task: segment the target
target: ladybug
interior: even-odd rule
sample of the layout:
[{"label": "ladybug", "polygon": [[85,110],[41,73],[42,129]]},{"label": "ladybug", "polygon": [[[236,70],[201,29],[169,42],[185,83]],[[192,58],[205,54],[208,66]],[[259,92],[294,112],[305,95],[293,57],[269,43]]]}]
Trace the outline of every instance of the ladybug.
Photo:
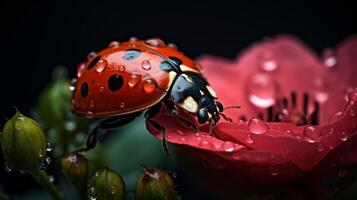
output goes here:
[{"label": "ladybug", "polygon": [[112,42],[108,47],[97,53],[89,54],[87,61],[79,65],[72,100],[72,111],[78,115],[90,118],[103,118],[88,136],[85,151],[95,147],[100,130],[110,129],[124,125],[132,121],[143,112],[146,120],[154,127],[162,133],[164,149],[168,154],[165,137],[165,128],[152,118],[160,111],[161,104],[166,104],[169,111],[185,124],[195,128],[192,122],[179,114],[181,110],[196,117],[201,124],[208,122],[211,126],[217,123],[222,115],[226,120],[230,119],[221,113],[225,108],[217,99],[217,94],[202,75],[197,64],[192,60],[177,50],[175,45],[171,44],[166,45],[163,41],[157,38],[145,40],[138,40],[134,38],[126,42]]}]

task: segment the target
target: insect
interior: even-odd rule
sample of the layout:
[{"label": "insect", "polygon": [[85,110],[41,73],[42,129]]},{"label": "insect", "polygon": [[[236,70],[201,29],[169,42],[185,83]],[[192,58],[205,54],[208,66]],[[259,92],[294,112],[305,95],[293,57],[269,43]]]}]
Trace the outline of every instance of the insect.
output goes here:
[{"label": "insect", "polygon": [[221,116],[229,120],[222,112],[225,108],[217,99],[216,93],[202,75],[197,64],[192,60],[177,50],[173,44],[166,45],[163,41],[157,38],[145,40],[132,39],[124,43],[113,42],[105,49],[95,54],[90,54],[87,61],[79,65],[72,100],[72,109],[74,113],[91,118],[98,118],[102,119],[89,135],[84,150],[88,150],[95,147],[99,133],[104,130],[122,126],[132,121],[143,112],[146,120],[162,134],[164,148],[167,153],[165,128],[152,118],[160,111],[161,104],[166,104],[168,111],[174,115],[183,123],[194,128],[193,123],[180,115],[178,111],[183,111],[195,116],[201,124],[208,122],[212,126],[218,122]]}]

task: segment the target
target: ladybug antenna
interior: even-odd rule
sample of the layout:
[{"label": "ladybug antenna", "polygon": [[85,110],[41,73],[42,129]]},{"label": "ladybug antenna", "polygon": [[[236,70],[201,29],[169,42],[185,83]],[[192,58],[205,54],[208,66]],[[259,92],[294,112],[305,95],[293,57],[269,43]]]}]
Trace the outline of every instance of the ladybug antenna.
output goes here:
[{"label": "ladybug antenna", "polygon": [[14,107],[16,111],[16,112],[20,112],[19,111],[16,105]]},{"label": "ladybug antenna", "polygon": [[242,107],[240,106],[227,106],[223,108],[225,109],[223,110],[232,109],[239,109]]},{"label": "ladybug antenna", "polygon": [[224,118],[224,120],[231,122],[233,122],[233,120],[229,117],[222,113],[218,113]]},{"label": "ladybug antenna", "polygon": [[166,93],[167,93],[167,91],[157,86],[156,87],[156,88]]}]

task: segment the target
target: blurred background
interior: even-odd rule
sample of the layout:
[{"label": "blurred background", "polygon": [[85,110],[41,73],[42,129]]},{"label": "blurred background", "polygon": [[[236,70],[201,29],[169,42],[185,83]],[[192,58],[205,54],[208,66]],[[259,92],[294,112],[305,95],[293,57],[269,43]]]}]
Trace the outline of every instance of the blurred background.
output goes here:
[{"label": "blurred background", "polygon": [[[99,1],[36,1],[17,2],[2,1],[0,5],[1,75],[0,81],[1,93],[0,116],[10,118],[15,113],[14,105],[25,115],[33,115],[33,111],[37,104],[39,95],[52,79],[52,72],[57,65],[64,65],[68,70],[70,77],[74,77],[77,64],[84,60],[90,51],[96,51],[105,47],[113,40],[124,41],[133,36],[143,39],[153,37],[160,37],[166,42],[173,42],[190,57],[195,58],[204,54],[210,54],[234,59],[238,52],[253,42],[263,38],[283,33],[293,34],[299,37],[318,52],[327,47],[333,47],[346,37],[356,33],[356,12],[353,6],[341,1],[337,2],[321,1],[277,1],[273,3],[266,1],[235,1],[235,4],[222,1],[200,3],[177,1],[156,2],[152,1],[122,1],[118,0],[109,2]],[[0,185],[4,186],[6,191],[13,194],[39,187],[31,178],[20,174],[7,174],[4,170],[0,170]],[[121,162],[114,159],[118,157],[117,152],[122,152],[134,145],[140,144],[141,140],[130,138],[131,143],[119,136],[112,137],[118,137],[121,142],[125,141],[127,146],[109,145],[111,154],[108,159],[111,166],[123,173],[131,167],[123,167]],[[157,141],[147,134],[147,138],[151,144],[155,144],[154,150],[147,149],[150,152],[159,152],[157,160],[149,159],[154,166],[163,166],[170,162],[161,159],[162,155],[161,147]],[[133,125],[126,127],[127,132],[145,132],[143,121],[138,119],[142,126],[138,129]],[[140,159],[133,161],[133,165],[139,166]],[[2,127],[6,120],[2,118],[0,125]]]}]

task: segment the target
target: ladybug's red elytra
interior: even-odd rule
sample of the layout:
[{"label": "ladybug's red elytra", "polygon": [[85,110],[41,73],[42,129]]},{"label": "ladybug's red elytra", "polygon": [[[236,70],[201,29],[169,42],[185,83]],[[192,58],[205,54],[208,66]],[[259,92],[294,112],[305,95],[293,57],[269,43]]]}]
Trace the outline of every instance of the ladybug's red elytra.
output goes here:
[{"label": "ladybug's red elytra", "polygon": [[87,61],[79,65],[72,100],[72,109],[74,113],[91,118],[103,118],[103,120],[96,126],[88,137],[86,150],[93,148],[96,144],[98,131],[118,127],[127,124],[133,120],[144,111],[147,122],[157,129],[162,132],[165,150],[167,151],[165,140],[165,128],[152,118],[159,112],[161,104],[166,104],[169,111],[177,116],[180,121],[195,127],[191,122],[178,114],[179,109],[197,117],[199,123],[204,123],[208,122],[212,125],[216,124],[222,116],[227,119],[222,113],[224,109],[223,105],[217,101],[216,93],[199,71],[199,68],[195,62],[177,50],[175,45],[167,45],[161,40],[157,38],[153,38],[145,41],[134,39],[122,43],[116,42],[112,42],[108,47],[97,53],[90,54]]}]

